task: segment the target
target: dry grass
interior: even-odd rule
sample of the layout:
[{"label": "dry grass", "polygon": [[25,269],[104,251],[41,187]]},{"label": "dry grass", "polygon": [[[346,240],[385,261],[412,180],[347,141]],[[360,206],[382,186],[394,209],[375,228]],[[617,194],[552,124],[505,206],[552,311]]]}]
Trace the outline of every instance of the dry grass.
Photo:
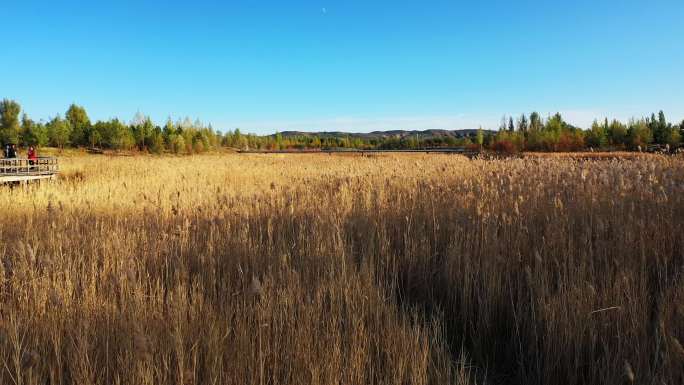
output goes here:
[{"label": "dry grass", "polygon": [[659,156],[650,153],[627,151],[598,151],[594,152],[586,151],[581,151],[577,152],[527,152],[523,153],[523,158],[534,159],[538,159],[542,158],[549,159],[568,158],[580,160],[609,160],[613,159],[630,160],[646,160]]},{"label": "dry grass", "polygon": [[210,155],[190,157],[125,157],[79,156],[63,159],[64,176],[59,182],[26,189],[0,188],[0,358],[1,384],[241,384],[245,383],[274,384],[426,384],[469,383],[557,384],[684,383],[684,253],[684,160],[656,156],[626,160],[578,161],[570,158],[473,161],[450,155],[388,155],[369,157],[314,155]]}]

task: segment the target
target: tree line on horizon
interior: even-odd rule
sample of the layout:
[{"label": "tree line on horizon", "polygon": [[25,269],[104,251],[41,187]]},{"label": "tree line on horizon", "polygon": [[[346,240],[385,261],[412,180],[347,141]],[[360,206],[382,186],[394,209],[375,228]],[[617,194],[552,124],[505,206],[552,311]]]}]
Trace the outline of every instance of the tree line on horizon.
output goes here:
[{"label": "tree line on horizon", "polygon": [[610,121],[606,118],[602,121],[594,120],[590,128],[585,130],[566,123],[559,112],[545,120],[541,119],[538,113],[534,112],[528,117],[524,114],[514,122],[513,117],[504,117],[498,132],[490,138],[486,145],[495,150],[508,152],[513,151],[575,151],[589,149],[635,150],[644,149],[651,144],[666,146],[673,148],[681,145],[684,132],[684,120],[679,125],[668,122],[662,110],[642,119],[630,119],[626,124],[616,119]]},{"label": "tree line on horizon", "polygon": [[25,113],[21,114],[21,106],[16,101],[5,99],[0,102],[0,140],[2,144],[14,143],[23,147],[34,146],[38,147],[51,146],[60,148],[75,147],[90,147],[120,150],[136,150],[154,153],[170,152],[177,153],[197,153],[221,147],[276,150],[283,149],[314,149],[337,148],[372,149],[410,149],[444,147],[469,147],[475,149],[488,149],[501,152],[532,151],[574,151],[590,149],[637,150],[652,144],[674,147],[681,146],[684,135],[684,121],[678,124],[668,122],[663,111],[641,119],[632,119],[626,123],[615,120],[594,121],[589,129],[581,129],[566,122],[559,113],[544,119],[539,113],[523,114],[518,118],[504,117],[497,133],[480,129],[475,133],[464,137],[444,136],[397,136],[366,138],[352,136],[320,137],[316,135],[294,135],[285,137],[279,133],[261,136],[243,133],[238,129],[220,132],[198,120],[193,121],[188,118],[176,121],[169,118],[163,126],[157,125],[147,116],[138,112],[129,124],[117,118],[92,123],[85,109],[75,104],[70,104],[63,118],[59,115],[45,122],[35,122]]},{"label": "tree line on horizon", "polygon": [[1,144],[13,143],[23,147],[30,146],[44,147],[51,146],[60,148],[75,147],[91,147],[124,150],[138,150],[159,153],[166,151],[181,153],[201,152],[222,145],[234,143],[224,143],[225,136],[197,120],[193,122],[188,118],[174,122],[170,118],[163,127],[153,123],[150,118],[138,112],[129,124],[117,118],[92,123],[85,109],[75,104],[71,104],[63,117],[58,115],[46,122],[35,122],[25,113],[21,115],[21,107],[16,101],[5,99],[0,103],[0,140]]}]

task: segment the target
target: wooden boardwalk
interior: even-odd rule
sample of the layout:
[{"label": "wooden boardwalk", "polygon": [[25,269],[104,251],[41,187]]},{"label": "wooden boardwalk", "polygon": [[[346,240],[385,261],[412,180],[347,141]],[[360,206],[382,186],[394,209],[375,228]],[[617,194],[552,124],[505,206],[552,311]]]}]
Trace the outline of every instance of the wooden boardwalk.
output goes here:
[{"label": "wooden boardwalk", "polygon": [[26,182],[49,179],[55,178],[59,171],[57,158],[51,157],[40,157],[33,160],[18,158],[0,159],[0,184],[9,183]]}]

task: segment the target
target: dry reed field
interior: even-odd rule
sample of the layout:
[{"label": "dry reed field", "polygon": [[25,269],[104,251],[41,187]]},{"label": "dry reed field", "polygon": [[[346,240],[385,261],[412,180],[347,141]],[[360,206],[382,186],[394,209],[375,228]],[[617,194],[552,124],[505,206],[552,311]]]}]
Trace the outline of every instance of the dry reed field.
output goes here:
[{"label": "dry reed field", "polygon": [[381,155],[368,157],[323,155],[215,155],[184,157],[129,157],[75,156],[61,159],[63,176],[54,183],[18,188],[0,188],[0,384],[684,384],[684,159],[649,155],[632,159],[574,159],[570,157],[474,160],[455,155]]}]

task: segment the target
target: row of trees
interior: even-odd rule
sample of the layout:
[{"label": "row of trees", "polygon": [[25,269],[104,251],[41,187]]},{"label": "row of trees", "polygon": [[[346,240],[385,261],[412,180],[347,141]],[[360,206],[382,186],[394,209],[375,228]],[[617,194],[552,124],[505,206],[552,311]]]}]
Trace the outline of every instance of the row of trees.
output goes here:
[{"label": "row of trees", "polygon": [[650,117],[639,119],[632,119],[625,124],[617,120],[610,121],[606,118],[601,122],[595,120],[589,130],[583,130],[565,122],[560,114],[556,114],[545,120],[541,119],[539,114],[534,112],[528,117],[524,114],[514,122],[512,117],[504,118],[497,134],[484,140],[484,144],[493,149],[505,151],[525,150],[534,151],[570,151],[591,148],[629,149],[634,150],[645,147],[650,144],[667,145],[673,148],[681,144],[684,131],[684,121],[677,125],[668,122],[662,110],[657,115],[653,113]]},{"label": "row of trees", "polygon": [[162,151],[185,152],[199,152],[222,145],[233,145],[242,142],[240,132],[232,133],[229,142],[225,142],[226,137],[213,130],[211,125],[205,126],[198,120],[193,122],[189,119],[173,122],[170,118],[163,127],[154,124],[150,118],[138,113],[129,124],[117,119],[92,123],[83,107],[73,104],[68,109],[63,118],[59,115],[47,122],[36,122],[28,117],[25,113],[21,115],[21,107],[16,101],[5,99],[0,104],[0,143],[15,143],[22,146],[87,147],[93,147],[130,150],[135,149],[157,153]]},{"label": "row of trees", "polygon": [[498,132],[479,130],[472,134],[461,137],[447,136],[392,136],[372,139],[343,137],[318,138],[317,136],[296,136],[283,139],[279,133],[272,137],[259,137],[263,139],[256,146],[272,149],[289,148],[327,148],[338,147],[384,149],[406,149],[469,146],[475,149],[487,148],[492,150],[505,152],[526,151],[574,151],[590,149],[637,150],[651,144],[668,145],[673,148],[681,145],[684,137],[684,121],[677,125],[667,122],[664,113],[661,111],[646,118],[629,120],[626,124],[616,120],[599,122],[595,120],[590,129],[584,130],[570,124],[558,113],[545,119],[537,112],[522,115],[517,119],[510,117],[504,117]]},{"label": "row of trees", "polygon": [[509,152],[522,150],[535,151],[571,151],[592,148],[631,149],[635,150],[651,144],[669,145],[673,147],[680,145],[684,136],[684,121],[677,125],[667,121],[662,111],[647,118],[633,119],[625,124],[616,120],[594,121],[590,129],[584,130],[565,122],[559,113],[544,119],[539,113],[523,114],[518,118],[504,117],[498,132],[480,130],[469,136],[460,137],[448,136],[397,136],[369,138],[346,136],[332,136],[300,135],[284,137],[280,134],[261,136],[241,133],[239,129],[222,133],[197,120],[168,121],[162,126],[156,125],[148,116],[138,113],[130,123],[115,119],[92,123],[83,107],[73,104],[67,110],[64,117],[58,116],[46,122],[36,122],[21,112],[21,106],[13,100],[5,99],[0,104],[0,143],[15,143],[21,146],[90,147],[130,150],[135,149],[157,153],[168,151],[176,153],[195,153],[222,146],[238,148],[266,149],[315,148],[399,149],[435,147],[471,146]]}]

